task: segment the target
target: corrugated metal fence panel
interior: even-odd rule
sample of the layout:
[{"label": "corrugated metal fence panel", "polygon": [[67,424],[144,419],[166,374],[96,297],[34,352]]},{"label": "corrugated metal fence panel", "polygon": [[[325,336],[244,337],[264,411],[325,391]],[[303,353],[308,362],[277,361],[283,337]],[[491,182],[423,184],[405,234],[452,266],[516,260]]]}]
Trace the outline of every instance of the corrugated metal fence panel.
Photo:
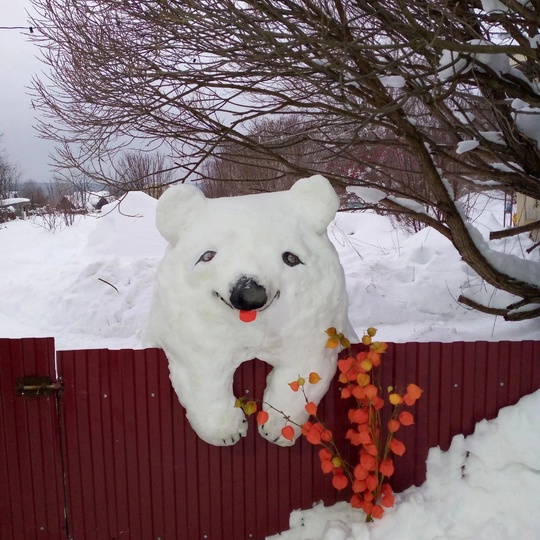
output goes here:
[{"label": "corrugated metal fence panel", "polygon": [[475,424],[481,420],[495,418],[501,408],[514,404],[522,397],[540,389],[540,342],[525,341],[521,342],[475,342],[390,344],[383,361],[382,385],[384,390],[390,385],[402,390],[409,383],[414,382],[426,391],[411,410],[415,416],[415,425],[399,431],[395,435],[405,443],[407,450],[403,457],[396,459],[396,472],[392,482],[395,490],[399,492],[414,484],[419,485],[425,480],[425,464],[429,448],[438,446],[445,451],[449,448],[452,438],[458,434],[470,435],[474,430]]},{"label": "corrugated metal fence panel", "polygon": [[[95,538],[174,539],[259,539],[287,528],[290,511],[295,508],[310,507],[314,501],[323,499],[330,503],[338,500],[328,478],[323,478],[313,448],[302,442],[287,450],[269,444],[257,434],[254,417],[250,419],[249,435],[234,447],[214,448],[200,440],[190,427],[170,385],[166,360],[162,352],[150,349],[142,351],[74,351],[58,353],[59,368],[65,381],[63,412],[68,499],[68,515],[74,540]],[[236,393],[261,397],[268,368],[259,361],[244,364],[235,381]],[[334,388],[327,402],[327,416],[331,424],[347,413]],[[213,398],[202,395],[201,400]]]},{"label": "corrugated metal fence panel", "polygon": [[54,340],[50,338],[35,339],[0,339],[0,536],[2,540],[59,539],[66,538],[65,527],[59,429],[55,396],[28,399],[17,396],[15,386],[17,378],[27,376],[49,376],[55,380],[54,359]]},{"label": "corrugated metal fence panel", "polygon": [[[170,539],[191,540],[202,538],[226,540],[258,539],[287,528],[290,510],[308,507],[320,499],[331,505],[337,497],[328,477],[321,474],[316,449],[302,441],[289,449],[278,448],[259,437],[251,417],[249,436],[233,447],[214,448],[199,440],[191,429],[169,383],[166,360],[162,352],[153,349],[141,351],[71,351],[58,353],[59,370],[65,382],[61,411],[66,482],[66,496],[71,537],[77,540],[96,538]],[[398,432],[408,450],[397,462],[393,485],[398,492],[425,479],[425,460],[430,446],[448,447],[454,434],[471,433],[477,420],[495,417],[499,409],[540,388],[540,342],[456,343],[391,344],[383,362],[382,385],[402,388],[413,381],[426,391],[415,407],[416,424]],[[57,446],[58,434],[54,398],[29,401],[14,397],[14,380],[21,375],[52,375],[52,340],[0,340],[2,404],[0,420],[0,518],[2,539],[63,538],[63,524],[60,457]],[[347,429],[346,416],[350,403],[339,398],[339,385],[335,383],[323,401],[320,415],[340,438]],[[262,396],[268,367],[258,361],[244,364],[235,378],[236,395]]]},{"label": "corrugated metal fence panel", "polygon": [[[316,448],[300,441],[291,449],[277,448],[258,436],[252,418],[248,437],[231,448],[215,448],[198,439],[190,427],[169,383],[166,359],[161,351],[102,351],[58,352],[60,369],[66,382],[64,397],[65,448],[68,485],[68,506],[73,539],[124,537],[134,538],[227,539],[261,538],[287,528],[290,510],[297,508],[308,508],[319,499],[331,504],[338,499],[329,479],[320,472]],[[410,382],[416,383],[426,391],[414,408],[416,424],[398,433],[408,449],[403,458],[397,458],[394,488],[399,491],[425,480],[425,462],[429,448],[435,446],[447,449],[453,436],[459,433],[469,434],[480,419],[495,417],[500,408],[517,402],[520,397],[540,388],[540,342],[480,343],[433,343],[391,344],[383,362],[382,385],[403,388]],[[251,362],[240,367],[235,382],[236,395],[261,397],[269,367],[259,362]],[[339,386],[336,382],[322,403],[321,416],[340,439],[347,429],[346,413],[351,403],[339,398]],[[352,455],[356,449],[343,448]]]}]

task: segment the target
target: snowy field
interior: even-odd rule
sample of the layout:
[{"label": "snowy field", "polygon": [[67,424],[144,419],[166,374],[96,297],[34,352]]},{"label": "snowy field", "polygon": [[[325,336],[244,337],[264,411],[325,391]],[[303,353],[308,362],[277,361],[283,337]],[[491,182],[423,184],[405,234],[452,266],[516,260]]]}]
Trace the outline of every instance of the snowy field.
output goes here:
[{"label": "snowy field", "polygon": [[[155,200],[143,193],[131,193],[118,205],[114,203],[97,216],[79,217],[75,225],[51,232],[31,221],[12,221],[0,228],[0,337],[31,337],[54,336],[58,349],[109,348],[141,348],[140,334],[146,323],[157,265],[165,249],[165,243],[154,226]],[[538,320],[508,323],[501,318],[482,314],[459,305],[456,300],[461,291],[494,305],[504,305],[510,301],[503,293],[490,290],[463,262],[447,240],[434,230],[426,228],[413,236],[393,227],[389,219],[370,212],[340,213],[329,229],[329,235],[337,248],[346,273],[351,320],[360,335],[367,326],[378,326],[381,339],[394,342],[427,341],[523,340],[540,338],[540,324]],[[501,200],[490,201],[483,197],[477,203],[477,212],[473,217],[476,227],[487,237],[490,230],[502,229],[503,212]],[[532,244],[525,235],[498,241],[495,247],[504,252],[523,252]],[[530,254],[530,260],[539,260],[539,249]]]},{"label": "snowy field", "polygon": [[[166,247],[154,225],[155,200],[141,193],[130,193],[118,206],[113,203],[99,215],[79,218],[76,224],[53,233],[31,221],[13,221],[0,228],[0,338],[54,336],[58,349],[104,348],[141,348],[140,336],[147,319],[156,267]],[[428,462],[428,480],[419,488],[412,488],[398,496],[396,507],[375,524],[363,525],[361,515],[344,504],[292,513],[291,531],[282,533],[281,539],[342,540],[497,540],[540,539],[540,420],[540,391],[521,400],[519,405],[502,410],[497,420],[479,423],[472,437],[456,437],[447,453],[432,448]],[[388,218],[371,213],[340,213],[328,232],[337,249],[346,273],[351,320],[360,335],[367,326],[377,326],[380,339],[387,341],[452,341],[540,339],[540,322],[536,320],[513,323],[461,307],[456,300],[461,292],[497,306],[510,302],[506,296],[485,286],[463,262],[447,240],[430,228],[413,235],[393,227]],[[503,202],[481,196],[471,219],[486,239],[490,230],[502,229]],[[508,253],[523,253],[532,244],[524,235],[495,243],[496,249]],[[539,250],[535,249],[528,259],[539,262]]]}]

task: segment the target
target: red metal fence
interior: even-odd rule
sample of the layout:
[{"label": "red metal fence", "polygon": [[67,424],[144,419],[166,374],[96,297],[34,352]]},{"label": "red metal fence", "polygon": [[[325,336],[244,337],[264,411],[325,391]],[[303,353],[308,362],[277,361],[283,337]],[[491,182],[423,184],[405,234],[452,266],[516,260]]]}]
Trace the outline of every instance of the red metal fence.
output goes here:
[{"label": "red metal fence", "polygon": [[[17,396],[16,380],[24,376],[45,375],[55,380],[53,339],[0,340],[0,539],[21,540],[38,538],[109,539],[259,539],[287,528],[290,510],[309,507],[320,499],[331,505],[338,499],[328,477],[322,476],[315,448],[301,441],[287,450],[270,444],[257,435],[254,419],[250,419],[249,435],[234,447],[214,448],[195,437],[169,384],[166,360],[162,352],[154,349],[134,351],[64,351],[56,353],[63,390],[47,397],[25,398]],[[432,445],[447,449],[454,434],[470,434],[478,420],[495,417],[499,409],[540,388],[540,342],[390,344],[383,361],[382,385],[400,386],[414,381],[426,391],[415,407],[416,424],[402,433],[408,451],[397,462],[393,485],[398,492],[425,479],[426,454]],[[238,370],[235,382],[236,395],[262,396],[268,367],[257,361],[245,364]],[[338,436],[346,431],[347,402],[339,398],[339,383],[335,383],[323,401],[321,415]]]}]

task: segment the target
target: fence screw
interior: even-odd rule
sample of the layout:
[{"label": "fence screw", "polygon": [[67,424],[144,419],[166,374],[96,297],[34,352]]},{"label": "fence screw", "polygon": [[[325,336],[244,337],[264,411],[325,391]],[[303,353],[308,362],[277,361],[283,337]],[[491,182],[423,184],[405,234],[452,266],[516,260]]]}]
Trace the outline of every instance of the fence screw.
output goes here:
[{"label": "fence screw", "polygon": [[103,398],[107,398],[108,396],[105,392],[103,395]]},{"label": "fence screw", "polygon": [[459,387],[459,385],[460,384],[456,383],[454,385],[455,388]]},{"label": "fence screw", "polygon": [[500,386],[503,387],[504,386],[504,382],[500,382]]},{"label": "fence screw", "polygon": [[151,397],[154,398],[155,396],[155,394],[153,393],[151,393]]}]

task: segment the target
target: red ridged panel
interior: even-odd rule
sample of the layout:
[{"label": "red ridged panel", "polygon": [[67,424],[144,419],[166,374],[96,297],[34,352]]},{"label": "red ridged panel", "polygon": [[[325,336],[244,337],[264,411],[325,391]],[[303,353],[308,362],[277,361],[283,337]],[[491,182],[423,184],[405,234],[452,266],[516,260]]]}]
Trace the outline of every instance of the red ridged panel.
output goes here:
[{"label": "red ridged panel", "polygon": [[[68,494],[68,514],[72,538],[79,539],[125,537],[135,539],[258,539],[287,528],[290,511],[323,499],[330,504],[338,500],[328,478],[323,478],[316,455],[310,445],[299,442],[290,450],[269,444],[258,435],[254,418],[250,418],[249,436],[233,447],[219,448],[208,445],[197,437],[185,418],[185,414],[170,386],[166,359],[161,351],[151,349],[142,351],[64,351],[58,353],[58,363],[65,382],[63,416]],[[235,394],[262,397],[268,367],[256,361],[245,364],[236,375]],[[347,415],[344,405],[337,400],[336,386],[327,402],[328,422],[336,424],[334,402],[340,407],[339,416]],[[213,398],[201,395],[201,400]]]},{"label": "red ridged panel", "polygon": [[[310,507],[320,499],[331,505],[340,497],[331,486],[331,478],[321,473],[316,448],[300,440],[293,448],[278,448],[259,437],[253,416],[249,419],[249,435],[234,447],[216,448],[201,442],[190,427],[170,385],[166,359],[161,351],[153,349],[134,351],[68,351],[58,353],[59,370],[65,383],[61,409],[67,504],[71,536],[74,540],[131,538],[135,540],[166,539],[182,540],[209,539],[229,540],[260,539],[287,528],[290,510]],[[390,385],[400,390],[413,381],[425,391],[413,410],[417,423],[397,433],[408,448],[403,458],[396,458],[396,473],[392,481],[397,492],[424,481],[427,450],[435,445],[447,450],[453,436],[459,433],[470,434],[479,420],[496,417],[499,409],[540,388],[540,342],[427,343],[391,344],[383,360],[382,377],[383,393]],[[43,443],[55,425],[53,399],[42,398],[32,403],[13,396],[13,380],[23,374],[19,360],[25,355],[26,375],[32,374],[34,353],[25,352],[31,341],[0,341],[2,387],[0,481],[2,540],[46,537],[40,527],[45,520],[50,539],[64,538],[59,480],[50,478],[59,471],[60,456],[57,451],[54,463],[47,465]],[[320,416],[341,440],[348,426],[346,420],[351,401],[340,400],[340,384],[335,382],[320,407]],[[235,379],[235,395],[261,398],[269,368],[259,361],[243,364]],[[354,461],[355,448],[343,448],[344,454]]]},{"label": "red ridged panel", "polygon": [[475,342],[391,344],[383,360],[382,387],[392,386],[403,390],[407,384],[414,382],[424,389],[424,394],[411,410],[415,416],[415,425],[399,431],[396,436],[404,441],[407,449],[403,457],[396,459],[396,473],[392,482],[395,490],[399,492],[414,484],[419,486],[425,479],[425,463],[429,448],[438,446],[445,451],[449,448],[453,436],[459,434],[470,435],[474,430],[475,424],[481,420],[495,418],[502,407],[513,405],[522,397],[540,389],[540,342],[526,341],[522,342]]},{"label": "red ridged panel", "polygon": [[66,538],[65,528],[59,429],[55,395],[36,398],[20,398],[16,392],[16,379],[26,376],[48,376],[55,381],[54,360],[54,340],[49,338],[16,340],[0,339],[0,538],[4,540],[59,539]]}]

